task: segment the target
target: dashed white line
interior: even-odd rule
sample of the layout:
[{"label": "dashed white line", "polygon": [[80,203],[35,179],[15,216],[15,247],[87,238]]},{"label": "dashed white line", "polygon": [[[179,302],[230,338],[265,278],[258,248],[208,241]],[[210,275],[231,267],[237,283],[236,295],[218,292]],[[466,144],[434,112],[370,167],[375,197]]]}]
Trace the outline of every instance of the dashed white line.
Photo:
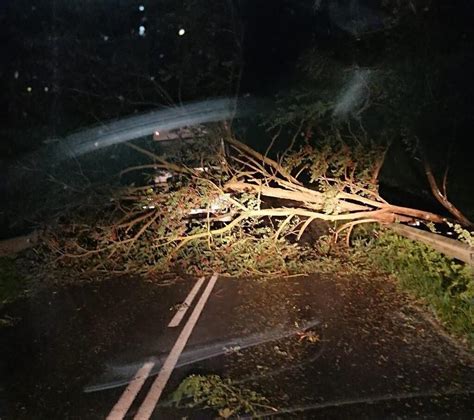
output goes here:
[{"label": "dashed white line", "polygon": [[188,309],[191,305],[195,297],[199,291],[203,283],[204,283],[205,277],[199,278],[194,286],[172,319],[168,325],[168,327],[178,327],[181,322]]},{"label": "dashed white line", "polygon": [[157,377],[151,387],[148,394],[143,402],[134,418],[136,420],[148,420],[151,416],[168,381],[185,346],[197,322],[202,311],[217,280],[218,275],[214,274],[211,278],[207,286],[184,327],[170,353],[164,363]]}]

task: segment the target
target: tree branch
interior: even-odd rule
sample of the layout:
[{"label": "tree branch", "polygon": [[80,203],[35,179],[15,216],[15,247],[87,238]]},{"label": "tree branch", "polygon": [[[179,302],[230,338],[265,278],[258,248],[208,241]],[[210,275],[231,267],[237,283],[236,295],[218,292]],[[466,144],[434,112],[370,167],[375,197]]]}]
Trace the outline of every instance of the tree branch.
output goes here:
[{"label": "tree branch", "polygon": [[431,166],[426,157],[427,156],[423,156],[423,162],[425,173],[427,177],[431,190],[434,196],[441,205],[445,208],[463,225],[468,227],[472,227],[473,223],[456,207],[449,201],[446,195],[441,192],[433,173]]}]

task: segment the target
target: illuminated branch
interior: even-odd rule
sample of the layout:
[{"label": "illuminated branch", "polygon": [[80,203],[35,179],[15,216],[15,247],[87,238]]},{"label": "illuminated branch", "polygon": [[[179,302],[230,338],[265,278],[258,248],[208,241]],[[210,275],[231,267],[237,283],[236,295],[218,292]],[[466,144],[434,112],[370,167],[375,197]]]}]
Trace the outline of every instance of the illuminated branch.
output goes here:
[{"label": "illuminated branch", "polygon": [[[281,188],[277,188],[236,181],[231,181],[224,185],[224,191],[245,192],[251,192],[255,193],[259,192],[264,196],[289,200],[296,201],[303,203],[310,203],[317,204],[322,206],[326,199],[323,193],[322,193],[308,189],[304,189],[303,191],[291,191]],[[344,211],[361,211],[370,210],[370,207],[341,201],[340,206]]]},{"label": "illuminated branch", "polygon": [[[248,262],[240,261],[237,265],[246,273],[268,271],[265,264],[277,264],[284,272],[285,262],[297,258],[305,258],[298,244],[292,245],[284,239],[291,237],[299,241],[313,221],[337,222],[336,237],[347,230],[346,242],[350,240],[352,228],[358,224],[375,222],[381,224],[412,221],[416,219],[435,222],[444,222],[441,216],[421,210],[392,205],[381,198],[366,180],[359,182],[358,175],[364,169],[364,162],[359,162],[356,170],[356,162],[348,149],[341,148],[342,155],[331,162],[339,171],[330,171],[331,167],[327,160],[334,158],[330,149],[321,151],[305,149],[297,152],[288,152],[287,157],[279,162],[259,153],[231,137],[228,141],[236,153],[226,157],[226,163],[216,164],[216,156],[211,156],[209,161],[202,160],[201,166],[210,170],[201,171],[168,161],[151,152],[131,143],[127,146],[152,159],[153,163],[126,169],[122,174],[134,170],[159,168],[182,175],[179,183],[173,183],[165,190],[152,184],[123,189],[114,200],[121,217],[112,217],[107,227],[93,226],[90,232],[78,237],[73,229],[63,247],[51,243],[50,249],[61,259],[84,257],[95,259],[94,267],[114,270],[123,266],[148,272],[170,269],[175,263],[206,267],[213,258],[214,269],[219,270],[220,265],[227,257],[238,258],[239,254],[249,255]],[[303,185],[291,175],[292,168],[300,170],[299,162],[310,170],[315,166],[312,188]],[[277,199],[274,208],[261,208],[261,201],[265,198]],[[269,255],[273,262],[263,262]],[[263,254],[258,254],[257,249],[264,249]],[[278,200],[285,200],[285,208]],[[369,177],[380,170],[380,165]],[[309,252],[318,252],[317,247]]]},{"label": "illuminated branch", "polygon": [[254,158],[259,161],[261,161],[269,165],[279,173],[286,179],[291,182],[300,186],[300,182],[288,173],[281,165],[270,158],[261,154],[244,144],[232,137],[228,139],[229,142],[241,150]]},{"label": "illuminated branch", "polygon": [[427,177],[432,193],[439,203],[445,208],[463,225],[469,227],[473,226],[473,223],[456,207],[448,200],[446,193],[446,184],[447,170],[446,170],[443,182],[443,186],[444,194],[441,192],[437,182],[434,176],[430,165],[426,157],[424,157],[423,162],[425,173]]}]

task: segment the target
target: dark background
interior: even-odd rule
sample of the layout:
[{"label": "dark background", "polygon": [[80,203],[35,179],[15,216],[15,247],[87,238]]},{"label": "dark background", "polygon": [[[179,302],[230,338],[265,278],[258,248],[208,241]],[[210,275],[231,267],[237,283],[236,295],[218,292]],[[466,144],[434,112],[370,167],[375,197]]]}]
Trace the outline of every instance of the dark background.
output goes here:
[{"label": "dark background", "polygon": [[[449,149],[453,192],[467,212],[472,212],[470,200],[473,171],[474,87],[473,33],[474,9],[469,1],[399,1],[343,0],[328,1],[253,0],[135,1],[129,0],[95,1],[2,0],[0,12],[0,34],[2,45],[1,75],[0,168],[2,192],[5,196],[11,166],[23,155],[73,131],[108,120],[192,100],[221,96],[250,94],[272,101],[276,94],[288,91],[299,81],[298,62],[307,50],[316,49],[343,69],[354,66],[400,70],[412,72],[414,88],[405,91],[406,99],[399,112],[416,113],[416,130],[425,143],[436,168],[442,169]],[[391,151],[383,176],[383,185],[397,189],[392,198],[417,202],[423,194],[412,196],[415,184],[426,192],[427,186],[417,168],[397,172],[410,158],[399,147]],[[417,91],[420,87],[431,95],[428,107]],[[145,26],[145,36],[140,36],[140,25]],[[184,36],[177,36],[180,28],[187,30]],[[265,138],[253,138],[254,142],[267,142]]]}]

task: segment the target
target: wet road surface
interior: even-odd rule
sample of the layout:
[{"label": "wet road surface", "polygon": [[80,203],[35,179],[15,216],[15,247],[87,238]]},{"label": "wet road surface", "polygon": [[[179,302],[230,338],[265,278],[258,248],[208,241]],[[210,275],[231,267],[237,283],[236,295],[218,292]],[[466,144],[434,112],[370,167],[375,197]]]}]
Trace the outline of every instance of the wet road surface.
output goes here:
[{"label": "wet road surface", "polygon": [[[312,275],[307,277],[261,280],[219,278],[205,301],[160,398],[151,418],[215,418],[215,412],[164,407],[163,401],[190,374],[218,374],[265,395],[276,410],[262,410],[262,415],[278,418],[474,418],[474,371],[471,356],[444,335],[439,328],[386,278],[335,277],[328,275]],[[5,308],[3,312],[15,320],[12,326],[0,330],[1,360],[0,419],[102,419],[108,416],[123,394],[128,384],[140,368],[147,367],[147,377],[125,414],[125,418],[140,418],[140,408],[193,315],[209,282],[207,275],[187,311],[182,304],[196,285],[197,279],[176,277],[157,282],[145,282],[139,279],[119,278],[78,285],[47,287],[30,298]],[[183,317],[178,326],[168,326],[179,311]]]}]

